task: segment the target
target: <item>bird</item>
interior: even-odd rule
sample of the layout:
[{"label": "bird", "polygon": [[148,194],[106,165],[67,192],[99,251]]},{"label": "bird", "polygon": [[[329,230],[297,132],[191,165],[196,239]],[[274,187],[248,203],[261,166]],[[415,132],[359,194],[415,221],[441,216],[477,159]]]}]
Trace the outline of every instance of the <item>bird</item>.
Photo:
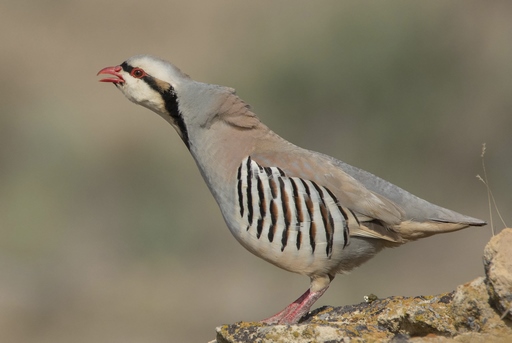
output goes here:
[{"label": "bird", "polygon": [[233,88],[196,81],[166,60],[149,55],[136,55],[117,65],[101,69],[97,75],[108,75],[98,81],[114,84],[129,100],[158,114],[175,129],[194,159],[204,180],[216,201],[229,229],[238,242],[250,252],[282,269],[310,277],[310,285],[306,292],[280,312],[262,321],[267,324],[296,324],[309,312],[312,306],[326,291],[337,274],[347,273],[372,258],[381,250],[433,235],[486,225],[485,221],[461,214],[428,202],[377,176],[324,154],[299,147],[282,138],[263,123],[246,102],[239,98]]}]

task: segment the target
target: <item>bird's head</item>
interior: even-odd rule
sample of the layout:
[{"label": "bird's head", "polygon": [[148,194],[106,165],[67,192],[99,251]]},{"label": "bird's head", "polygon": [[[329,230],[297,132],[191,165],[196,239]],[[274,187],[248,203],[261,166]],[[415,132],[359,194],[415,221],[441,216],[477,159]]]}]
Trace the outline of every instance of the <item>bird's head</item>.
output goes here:
[{"label": "bird's head", "polygon": [[166,102],[176,97],[176,90],[184,82],[191,82],[190,78],[170,63],[155,57],[147,55],[139,55],[130,58],[121,64],[116,66],[104,68],[98,72],[98,75],[102,74],[115,76],[101,79],[100,82],[112,82],[130,101],[148,108],[156,112],[161,115],[171,115],[170,111],[175,109],[168,107],[172,104],[167,104]]},{"label": "bird's head", "polygon": [[249,129],[258,125],[259,121],[253,113],[249,111],[249,106],[235,95],[234,89],[195,81],[169,62],[149,55],[137,55],[116,66],[103,68],[98,74],[110,76],[99,80],[103,82],[112,82],[131,101],[147,108],[157,113],[173,125],[187,146],[190,148],[189,134],[194,134],[204,129],[208,129],[217,118],[232,126],[245,129]]},{"label": "bird's head", "polygon": [[99,81],[104,82],[111,82],[131,101],[147,108],[155,112],[171,123],[176,129],[184,141],[188,143],[187,126],[184,121],[183,113],[178,104],[178,92],[182,90],[185,94],[185,89],[194,83],[187,75],[183,73],[176,67],[167,61],[148,55],[138,55],[130,58],[119,65],[105,68],[99,71],[97,75],[111,75],[111,77],[104,78]]}]

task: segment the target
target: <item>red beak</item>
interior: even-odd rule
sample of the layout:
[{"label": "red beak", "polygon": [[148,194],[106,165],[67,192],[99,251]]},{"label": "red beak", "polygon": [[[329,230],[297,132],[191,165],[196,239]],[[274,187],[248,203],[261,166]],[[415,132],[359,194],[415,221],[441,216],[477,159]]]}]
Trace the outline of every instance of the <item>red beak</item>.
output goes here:
[{"label": "red beak", "polygon": [[115,84],[124,83],[125,81],[122,76],[119,72],[122,70],[122,66],[116,66],[112,67],[107,67],[100,70],[97,74],[98,75],[103,74],[107,74],[116,76],[118,78],[105,78],[98,81],[102,82],[111,82]]}]

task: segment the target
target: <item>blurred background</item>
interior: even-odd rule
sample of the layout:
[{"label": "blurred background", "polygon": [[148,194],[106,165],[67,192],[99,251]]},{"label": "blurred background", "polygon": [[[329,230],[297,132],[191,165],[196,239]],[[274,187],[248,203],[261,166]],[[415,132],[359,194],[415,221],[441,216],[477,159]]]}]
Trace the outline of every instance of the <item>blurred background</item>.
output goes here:
[{"label": "blurred background", "polygon": [[[156,115],[127,101],[111,84],[98,84],[96,73],[103,67],[119,64],[134,54],[149,53],[168,59],[197,80],[234,87],[267,125],[285,138],[301,146],[328,154],[374,173],[429,201],[489,221],[486,187],[474,176],[482,174],[481,143],[487,143],[485,162],[492,190],[509,226],[512,221],[512,65],[512,1],[475,1],[381,2],[359,1],[165,1],[151,0],[25,1],[3,0],[0,7],[0,342],[205,342],[215,337],[215,327],[224,323],[260,320],[282,309],[310,286],[308,278],[282,271],[245,251],[231,236],[190,155],[172,128]],[[348,276],[340,274],[316,306],[360,303],[369,292],[382,297],[394,295],[429,295],[453,290],[458,285],[483,275],[481,254],[492,233],[488,226],[430,238],[384,252]],[[497,230],[504,226],[494,218]]]}]

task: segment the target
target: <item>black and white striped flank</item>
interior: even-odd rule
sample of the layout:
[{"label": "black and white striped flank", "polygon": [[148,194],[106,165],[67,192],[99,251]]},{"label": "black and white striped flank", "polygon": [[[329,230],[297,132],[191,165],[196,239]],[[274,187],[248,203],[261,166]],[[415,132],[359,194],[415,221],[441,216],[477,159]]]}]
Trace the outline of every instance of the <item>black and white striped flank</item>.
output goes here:
[{"label": "black and white striped flank", "polygon": [[[237,182],[237,194],[239,209],[239,214],[246,226],[246,230],[253,233],[258,239],[265,239],[274,244],[280,244],[281,252],[289,247],[289,241],[295,246],[289,248],[300,250],[309,244],[313,254],[318,245],[326,245],[325,254],[329,259],[332,255],[335,235],[340,237],[336,241],[342,243],[343,248],[348,244],[349,236],[347,209],[341,207],[333,193],[328,189],[311,181],[295,177],[289,177],[278,167],[262,167],[248,156],[244,159],[238,169]],[[352,212],[350,217],[354,218]]]}]

